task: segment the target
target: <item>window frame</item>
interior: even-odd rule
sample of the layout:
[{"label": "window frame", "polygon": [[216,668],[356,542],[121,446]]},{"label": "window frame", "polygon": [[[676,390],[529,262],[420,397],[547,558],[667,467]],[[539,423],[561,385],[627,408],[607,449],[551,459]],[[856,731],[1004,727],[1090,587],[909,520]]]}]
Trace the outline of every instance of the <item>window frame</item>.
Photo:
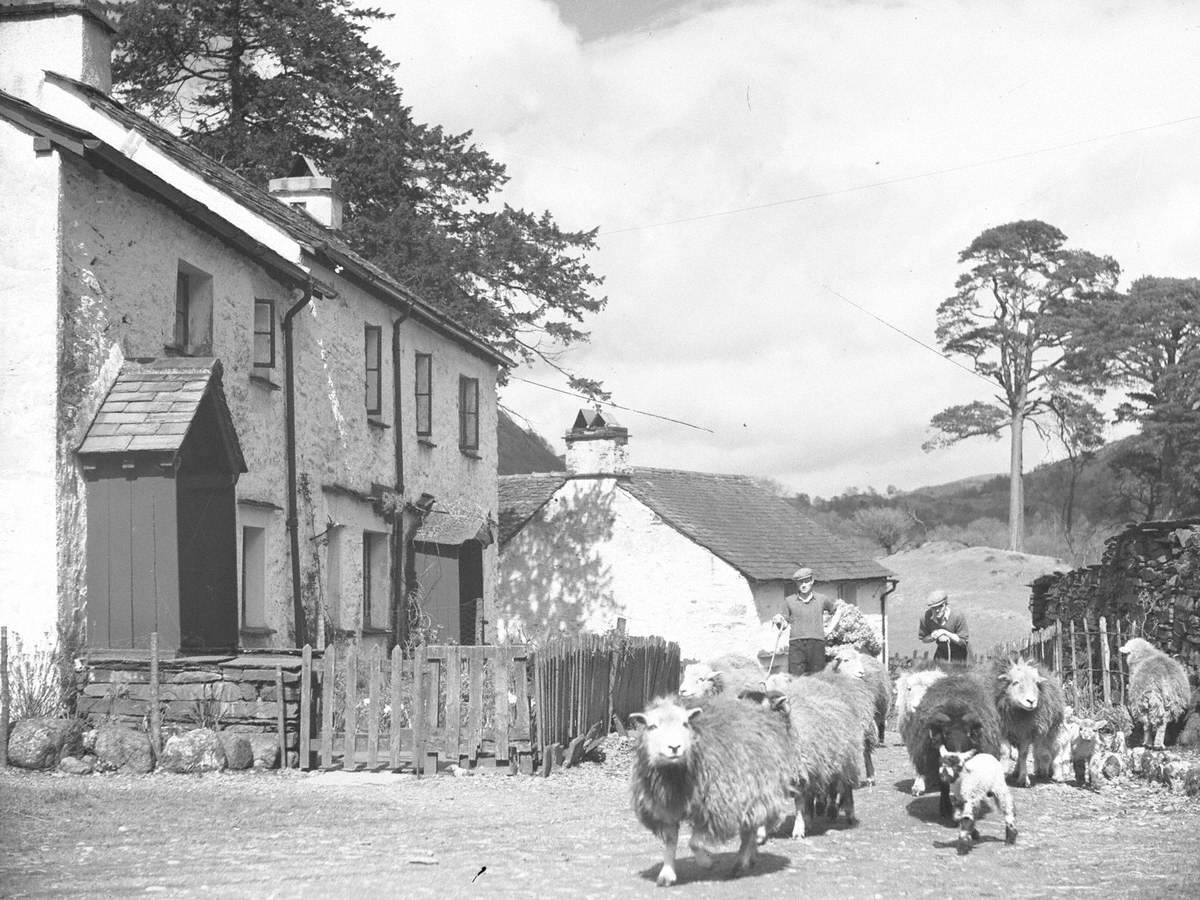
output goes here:
[{"label": "window frame", "polygon": [[175,311],[172,338],[169,348],[180,355],[201,357],[213,355],[214,300],[213,279],[210,274],[181,259],[177,262],[177,274],[175,296]]},{"label": "window frame", "polygon": [[[432,421],[433,375],[432,354],[417,352],[415,356],[414,378],[415,414],[416,433],[418,437],[423,437],[427,438],[432,436]],[[425,390],[422,392],[422,369],[423,365],[425,377]]]},{"label": "window frame", "polygon": [[[268,298],[256,298],[254,300],[254,318],[252,322],[252,367],[257,368],[274,368],[276,353],[275,322],[275,300]],[[264,362],[258,359],[258,339],[261,335],[266,337],[268,346],[268,359]],[[258,329],[258,313],[259,307],[267,307],[268,323],[268,330],[264,332]]]},{"label": "window frame", "polygon": [[[459,448],[464,451],[477,452],[479,448],[479,379],[465,375],[460,375],[459,382]],[[466,403],[468,399],[472,400],[470,404]]]},{"label": "window frame", "polygon": [[[241,532],[242,569],[240,608],[242,629],[266,627],[266,555],[267,529],[261,526],[251,525],[242,525]],[[256,588],[258,596],[253,598],[249,595],[252,584]],[[252,598],[256,607],[253,611],[256,615],[251,617],[250,602]],[[254,537],[253,547],[249,538]],[[251,565],[255,567],[251,573]]]},{"label": "window frame", "polygon": [[[366,416],[371,417],[382,415],[382,327],[368,324],[364,326],[364,371]],[[371,367],[371,355],[372,343],[374,343],[375,357],[375,367]],[[371,380],[372,372],[375,376],[374,391],[374,397],[372,397],[372,384]]]}]

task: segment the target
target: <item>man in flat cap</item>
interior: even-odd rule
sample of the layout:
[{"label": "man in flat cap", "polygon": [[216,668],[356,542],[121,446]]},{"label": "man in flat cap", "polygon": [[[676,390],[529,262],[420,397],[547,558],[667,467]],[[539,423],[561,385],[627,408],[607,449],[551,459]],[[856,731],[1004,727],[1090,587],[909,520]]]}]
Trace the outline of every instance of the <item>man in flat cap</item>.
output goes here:
[{"label": "man in flat cap", "polygon": [[967,621],[962,613],[950,609],[949,597],[945,590],[938,589],[931,592],[926,599],[926,609],[919,623],[918,636],[922,642],[937,642],[934,660],[967,661],[969,636]]},{"label": "man in flat cap", "polygon": [[840,613],[837,600],[814,592],[815,576],[811,567],[800,567],[792,575],[793,588],[785,594],[784,612],[775,616],[772,621],[781,629],[786,625],[790,627],[788,670],[791,675],[813,674],[824,668],[826,662],[825,649],[825,627],[823,621],[823,612],[829,612],[837,617]]}]

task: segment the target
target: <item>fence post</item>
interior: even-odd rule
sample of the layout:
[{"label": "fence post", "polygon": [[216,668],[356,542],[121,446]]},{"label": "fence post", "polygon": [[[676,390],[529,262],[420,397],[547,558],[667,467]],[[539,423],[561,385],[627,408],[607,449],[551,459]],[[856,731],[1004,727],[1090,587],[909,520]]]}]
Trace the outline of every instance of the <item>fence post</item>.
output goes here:
[{"label": "fence post", "polygon": [[287,768],[286,723],[283,676],[282,667],[278,664],[275,668],[275,679],[277,714],[277,727],[280,755],[280,769]]},{"label": "fence post", "polygon": [[335,676],[336,654],[336,644],[330,643],[325,646],[323,653],[323,670],[321,696],[321,713],[322,717],[321,740],[321,765],[327,768],[332,766],[333,748],[333,707],[336,697]]},{"label": "fence post", "polygon": [[1088,693],[1089,706],[1094,706],[1095,680],[1095,664],[1092,646],[1092,633],[1086,618],[1083,621],[1083,627],[1087,657]]},{"label": "fence post", "polygon": [[1054,640],[1053,653],[1055,670],[1061,678],[1064,667],[1063,662],[1062,639],[1062,629],[1061,618],[1054,623]]},{"label": "fence post", "polygon": [[155,630],[149,635],[150,645],[149,700],[149,720],[150,740],[154,759],[157,763],[162,748],[161,739],[161,719],[158,634]]},{"label": "fence post", "polygon": [[389,733],[390,765],[393,770],[399,769],[401,745],[399,721],[402,703],[401,679],[403,668],[403,656],[401,645],[397,644],[391,652],[390,685],[391,711],[389,722]]},{"label": "fence post", "polygon": [[1110,659],[1106,618],[1102,616],[1099,620],[1099,630],[1102,672],[1102,695],[1105,705],[1111,705],[1111,682]]},{"label": "fence post", "polygon": [[1079,705],[1079,687],[1076,642],[1075,627],[1074,618],[1070,622],[1069,634],[1072,666],[1072,673],[1071,678],[1074,689],[1074,703],[1077,708]]},{"label": "fence post", "polygon": [[311,769],[311,749],[312,683],[312,646],[306,643],[302,650],[301,674],[299,690],[299,769],[306,770]]},{"label": "fence post", "polygon": [[0,767],[7,766],[8,724],[10,713],[10,700],[8,670],[8,630],[6,626],[0,626]]}]

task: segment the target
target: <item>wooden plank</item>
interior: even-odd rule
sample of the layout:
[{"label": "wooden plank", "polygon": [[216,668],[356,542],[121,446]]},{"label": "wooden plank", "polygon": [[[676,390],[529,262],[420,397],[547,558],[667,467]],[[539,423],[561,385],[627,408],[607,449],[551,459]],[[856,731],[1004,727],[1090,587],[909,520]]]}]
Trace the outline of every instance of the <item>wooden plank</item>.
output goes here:
[{"label": "wooden plank", "polygon": [[343,770],[352,770],[357,768],[356,751],[356,740],[358,727],[357,716],[357,688],[358,674],[357,645],[351,641],[347,647],[345,667],[345,700],[343,718],[345,725],[343,748]]},{"label": "wooden plank", "polygon": [[171,648],[179,647],[181,639],[177,507],[177,488],[175,479],[157,478],[151,480],[145,487],[153,494],[154,510],[154,529],[156,572],[156,629],[159,633],[161,645]]},{"label": "wooden plank", "polygon": [[302,770],[310,770],[312,761],[311,757],[312,691],[312,646],[306,643],[302,649],[301,666],[299,726],[299,765]]},{"label": "wooden plank", "polygon": [[87,510],[86,565],[87,600],[86,604],[87,636],[90,644],[94,647],[112,648],[110,629],[110,553],[108,512],[113,479],[102,478],[86,483]]},{"label": "wooden plank", "polygon": [[1099,620],[1099,633],[1102,673],[1102,692],[1103,702],[1107,705],[1111,704],[1111,683],[1110,650],[1108,640],[1107,625],[1106,618],[1102,616]]},{"label": "wooden plank", "polygon": [[161,736],[161,698],[159,672],[159,656],[158,635],[157,631],[152,631],[149,636],[150,651],[149,694],[149,735],[153,759],[157,762],[162,749]]},{"label": "wooden plank", "polygon": [[0,626],[0,768],[7,766],[8,726],[10,715],[10,699],[8,656],[8,626]]},{"label": "wooden plank", "polygon": [[394,770],[400,767],[401,740],[399,723],[402,706],[402,690],[403,656],[401,648],[398,643],[391,652],[390,687],[391,708],[389,738],[389,757],[390,767]]},{"label": "wooden plank", "polygon": [[1085,641],[1087,666],[1087,678],[1089,707],[1094,703],[1095,666],[1094,661],[1092,641],[1092,633],[1086,618],[1082,622]]},{"label": "wooden plank", "polygon": [[333,713],[335,701],[335,674],[336,652],[335,645],[329,643],[324,650],[321,685],[321,707],[322,725],[320,738],[321,754],[321,765],[327,769],[332,766],[333,750]]},{"label": "wooden plank", "polygon": [[511,655],[501,649],[491,653],[495,704],[494,730],[495,734],[494,741],[495,747],[494,752],[496,760],[508,760],[510,752],[510,709],[509,692]]},{"label": "wooden plank", "polygon": [[380,649],[378,645],[373,645],[369,651],[368,660],[369,694],[367,752],[367,765],[369,769],[375,769],[378,764],[380,708],[382,704],[381,666],[379,657]]},{"label": "wooden plank", "polygon": [[1072,673],[1071,678],[1074,689],[1074,702],[1078,707],[1080,690],[1079,691],[1078,668],[1075,627],[1075,621],[1072,619],[1069,624],[1069,634],[1071,657]]},{"label": "wooden plank", "polygon": [[109,599],[110,607],[109,623],[111,648],[134,648],[132,592],[132,482],[124,479],[112,479],[112,489],[110,493],[109,519],[110,569],[109,577],[110,591]]},{"label": "wooden plank", "polygon": [[280,759],[279,768],[283,769],[288,767],[288,760],[285,709],[282,666],[275,666],[275,679],[277,722],[276,720]]},{"label": "wooden plank", "polygon": [[158,633],[157,609],[158,597],[156,577],[155,503],[150,484],[154,478],[130,482],[131,573],[130,584],[130,593],[133,646],[144,646],[143,641],[148,641],[150,633]]},{"label": "wooden plank", "polygon": [[484,658],[478,654],[468,654],[469,676],[468,722],[468,738],[467,755],[473,764],[476,760],[482,744],[483,708]]},{"label": "wooden plank", "polygon": [[462,739],[462,656],[457,647],[450,647],[446,655],[444,673],[446,688],[446,718],[445,722],[446,736],[444,747],[446,753],[456,762],[463,756]]},{"label": "wooden plank", "polygon": [[[1124,707],[1125,701],[1127,675],[1124,664],[1123,654],[1118,652],[1116,658],[1116,668],[1118,679],[1118,703]],[[1115,644],[1118,649],[1124,645],[1120,619],[1118,618],[1114,623]]]},{"label": "wooden plank", "polygon": [[513,740],[533,741],[533,736],[531,732],[530,719],[529,692],[530,658],[526,655],[517,657],[514,662],[514,692],[516,696],[516,713],[515,726]]},{"label": "wooden plank", "polygon": [[424,730],[426,726],[424,701],[425,659],[425,646],[419,646],[414,650],[411,710],[411,725],[413,732],[412,756],[415,774],[421,778],[426,747]]}]

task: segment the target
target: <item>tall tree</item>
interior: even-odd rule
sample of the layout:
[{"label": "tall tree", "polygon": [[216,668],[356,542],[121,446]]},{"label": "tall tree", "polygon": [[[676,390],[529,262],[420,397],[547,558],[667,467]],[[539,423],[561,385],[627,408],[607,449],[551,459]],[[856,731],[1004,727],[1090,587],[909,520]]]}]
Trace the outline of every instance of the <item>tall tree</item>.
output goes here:
[{"label": "tall tree", "polygon": [[1197,449],[1200,436],[1200,279],[1143,276],[1132,283],[1128,292],[1108,296],[1080,311],[1074,325],[1069,362],[1082,378],[1109,382],[1125,389],[1125,400],[1116,409],[1117,420],[1137,423],[1141,429],[1140,437],[1112,462],[1123,478],[1126,489],[1142,503],[1139,512],[1146,517],[1190,515],[1200,510]]},{"label": "tall tree", "polygon": [[999,389],[990,400],[952,406],[936,414],[930,422],[936,434],[924,445],[929,450],[980,435],[998,439],[1006,428],[1010,434],[1009,550],[1024,549],[1023,442],[1025,421],[1051,415],[1051,401],[1072,394],[1077,402],[1083,402],[1064,364],[1072,317],[1077,307],[1092,304],[1114,290],[1120,269],[1114,259],[1064,247],[1066,236],[1056,228],[1036,220],[1025,220],[985,229],[959,256],[959,262],[971,265],[956,281],[956,293],[938,305],[936,337],[944,352],[968,358],[975,372]]},{"label": "tall tree", "polygon": [[594,397],[607,398],[599,383],[565,370],[562,350],[589,337],[581,323],[606,305],[586,257],[595,246],[596,230],[564,231],[549,212],[534,213],[496,202],[507,179],[504,167],[471,142],[471,133],[455,134],[414,121],[392,77],[394,67],[365,38],[371,22],[388,16],[345,0],[135,0],[110,4],[122,27],[113,73],[116,95],[258,185],[287,171],[296,153],[309,156],[340,183],[346,202],[343,236],[359,251],[518,361],[545,360],[567,376],[572,387]]}]

